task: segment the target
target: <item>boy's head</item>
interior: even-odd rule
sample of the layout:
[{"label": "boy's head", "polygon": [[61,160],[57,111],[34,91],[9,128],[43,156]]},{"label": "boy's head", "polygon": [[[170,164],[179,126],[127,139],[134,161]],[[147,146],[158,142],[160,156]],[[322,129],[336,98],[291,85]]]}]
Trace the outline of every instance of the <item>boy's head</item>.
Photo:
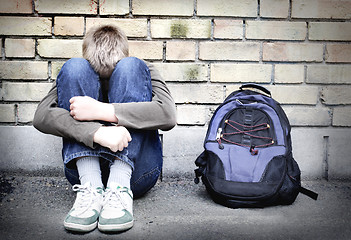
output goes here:
[{"label": "boy's head", "polygon": [[94,27],[87,32],[83,41],[83,57],[89,61],[95,71],[99,73],[100,77],[104,78],[108,78],[112,73],[115,67],[117,62],[124,57],[128,57],[129,53],[128,41],[126,36],[118,27],[110,25],[106,25],[104,26]]}]

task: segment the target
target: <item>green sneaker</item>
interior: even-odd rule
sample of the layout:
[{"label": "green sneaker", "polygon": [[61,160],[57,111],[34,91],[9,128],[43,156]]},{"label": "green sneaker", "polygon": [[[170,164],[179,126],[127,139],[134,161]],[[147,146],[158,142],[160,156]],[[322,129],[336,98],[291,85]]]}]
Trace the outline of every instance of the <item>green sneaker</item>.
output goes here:
[{"label": "green sneaker", "polygon": [[105,232],[114,232],[123,231],[132,228],[134,220],[133,217],[133,195],[130,189],[123,187],[118,186],[115,184],[111,184],[111,187],[106,189],[104,198],[103,207],[99,217],[98,230]]},{"label": "green sneaker", "polygon": [[97,225],[97,221],[102,207],[103,197],[103,189],[99,187],[94,190],[90,183],[83,185],[74,185],[73,190],[77,192],[77,196],[74,204],[72,208],[66,217],[64,221],[64,226],[67,230],[72,231],[83,232],[87,232],[91,231],[95,229]]}]

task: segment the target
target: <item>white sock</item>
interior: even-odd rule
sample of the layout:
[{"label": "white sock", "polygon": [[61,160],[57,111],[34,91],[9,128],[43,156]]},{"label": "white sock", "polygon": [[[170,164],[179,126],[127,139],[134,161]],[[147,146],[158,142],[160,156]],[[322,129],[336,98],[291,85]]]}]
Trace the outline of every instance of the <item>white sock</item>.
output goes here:
[{"label": "white sock", "polygon": [[79,178],[82,185],[83,185],[89,181],[94,188],[100,187],[103,188],[102,178],[101,173],[100,166],[99,157],[89,156],[85,157],[83,157],[77,160],[76,163],[79,175]]},{"label": "white sock", "polygon": [[110,167],[110,173],[107,184],[107,187],[110,187],[111,183],[116,183],[121,186],[124,187],[126,187],[130,189],[130,183],[132,172],[132,167],[127,163],[121,160],[117,159],[112,163],[112,165]]}]

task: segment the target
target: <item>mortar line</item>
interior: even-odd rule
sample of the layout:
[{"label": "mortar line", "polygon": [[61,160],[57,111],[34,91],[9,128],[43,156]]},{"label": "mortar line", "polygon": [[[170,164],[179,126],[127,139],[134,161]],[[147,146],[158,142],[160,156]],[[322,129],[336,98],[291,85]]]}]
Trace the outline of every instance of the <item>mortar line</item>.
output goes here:
[{"label": "mortar line", "polygon": [[15,123],[14,122],[15,126],[17,126],[19,122],[18,109],[18,104],[20,103],[15,103],[14,105]]},{"label": "mortar line", "polygon": [[272,64],[271,67],[272,65],[271,74],[271,80],[270,84],[275,85],[275,65],[277,64]]},{"label": "mortar line", "polygon": [[132,10],[133,12],[132,4],[132,0],[129,0],[129,18],[130,16],[132,19],[133,16]]},{"label": "mortar line", "polygon": [[5,54],[5,38],[2,38],[1,45],[1,56],[2,60],[5,60],[6,59]]},{"label": "mortar line", "polygon": [[245,19],[243,19],[242,24],[243,27],[242,40],[244,43],[246,40],[246,24],[247,24]]},{"label": "mortar line", "polygon": [[193,17],[196,18],[197,16],[197,0],[194,0],[194,6]]},{"label": "mortar line", "polygon": [[148,40],[152,40],[151,31],[151,21],[150,17],[148,18],[147,19],[147,35],[146,39]]},{"label": "mortar line", "polygon": [[162,62],[165,63],[167,59],[166,58],[166,53],[167,41],[163,41],[163,51]]},{"label": "mortar line", "polygon": [[210,41],[214,41],[215,40],[214,37],[214,31],[215,25],[214,21],[215,21],[213,17],[211,20],[211,24],[210,37]]},{"label": "mortar line", "polygon": [[329,136],[323,136],[323,145],[324,149],[323,166],[323,179],[327,180],[328,182],[329,178],[329,161],[328,157],[329,151]]}]

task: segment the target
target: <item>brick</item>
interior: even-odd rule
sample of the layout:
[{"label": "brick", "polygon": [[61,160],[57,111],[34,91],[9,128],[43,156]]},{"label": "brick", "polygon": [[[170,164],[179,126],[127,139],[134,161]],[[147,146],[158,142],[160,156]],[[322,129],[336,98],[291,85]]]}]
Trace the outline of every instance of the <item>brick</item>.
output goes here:
[{"label": "brick", "polygon": [[240,42],[200,42],[199,47],[199,59],[204,60],[229,60],[250,61],[259,61],[259,57],[260,47],[258,43]]},{"label": "brick", "polygon": [[16,121],[15,114],[15,105],[13,104],[0,104],[0,122],[5,123],[12,123]]},{"label": "brick", "polygon": [[211,82],[226,82],[231,83],[250,82],[265,83],[263,82],[269,83],[271,82],[271,78],[272,66],[265,64],[239,64],[220,63],[216,64],[211,64]]},{"label": "brick", "polygon": [[334,128],[332,133],[331,133],[329,138],[328,159],[328,175],[330,180],[339,179],[349,179],[351,175],[350,152],[351,133],[350,128]]},{"label": "brick", "polygon": [[229,84],[231,85],[227,84],[229,85],[224,85],[223,89],[224,91],[224,98],[228,97],[232,92],[239,90],[239,86],[240,88],[241,84]]},{"label": "brick", "polygon": [[99,2],[99,7],[100,15],[124,15],[129,14],[129,0],[103,0]]},{"label": "brick", "polygon": [[46,14],[50,13],[59,14],[97,14],[97,1],[95,0],[78,0],[80,1],[72,0],[62,0],[58,4],[56,0],[36,0],[34,1],[35,5],[35,11],[36,11],[41,14]]},{"label": "brick", "polygon": [[307,24],[302,22],[292,22],[270,21],[247,21],[246,26],[246,39],[260,39],[283,40],[305,40],[307,32],[307,27],[306,29]]},{"label": "brick", "polygon": [[316,18],[339,19],[351,19],[351,2],[347,0],[346,1],[324,0],[292,0],[292,18]]},{"label": "brick", "polygon": [[211,21],[208,19],[151,19],[151,34],[152,38],[192,38],[196,39],[203,38],[211,38]]},{"label": "brick", "polygon": [[271,85],[266,87],[271,91],[272,97],[282,104],[295,104],[312,105],[316,105],[317,103],[317,99],[319,94],[318,91],[318,87],[314,86],[304,86],[300,85],[286,86],[276,85],[274,86]]},{"label": "brick", "polygon": [[149,15],[180,16],[192,16],[194,11],[194,5],[193,0],[180,0],[176,1],[170,0],[132,0],[132,11],[133,15]]},{"label": "brick", "polygon": [[32,0],[11,1],[7,0],[0,0],[0,4],[1,8],[0,9],[0,13],[27,13],[31,14],[33,10],[32,9]]},{"label": "brick", "polygon": [[35,40],[33,39],[11,39],[7,38],[6,40],[5,38],[5,56],[11,58],[11,57],[30,58],[34,58],[35,56]]},{"label": "brick", "polygon": [[209,85],[189,84],[168,84],[168,86],[176,103],[205,103],[214,104],[223,102],[224,98],[223,99],[224,94],[223,87],[219,85]]},{"label": "brick", "polygon": [[1,162],[1,172],[18,172],[23,170],[27,173],[38,173],[43,170],[47,176],[61,176],[62,162],[61,152],[62,146],[62,138],[57,137],[48,134],[44,134],[40,132],[32,126],[3,126],[0,127],[0,152],[2,153]]},{"label": "brick", "polygon": [[18,122],[23,123],[28,123],[33,121],[34,116],[37,106],[37,104],[31,104],[21,103],[20,105],[19,103],[17,110],[18,118]]},{"label": "brick", "polygon": [[194,82],[207,81],[208,76],[207,69],[207,65],[203,64],[193,63],[153,63],[153,65],[157,68],[164,80],[168,82],[172,81],[175,82],[189,82],[187,81]]},{"label": "brick", "polygon": [[59,62],[52,62],[51,65],[51,79],[56,79],[62,67],[65,62],[61,61]]},{"label": "brick", "polygon": [[83,36],[84,32],[84,17],[55,17],[54,20],[54,33],[55,35],[66,36]]},{"label": "brick", "polygon": [[163,57],[163,42],[161,41],[129,41],[129,46],[130,48],[129,55],[143,59],[154,60],[161,60]]},{"label": "brick", "polygon": [[289,0],[265,0],[260,2],[260,15],[261,17],[274,18],[287,18],[289,14]]},{"label": "brick", "polygon": [[351,61],[351,44],[327,44],[326,53],[326,62],[331,62],[344,63],[348,62],[349,64]]},{"label": "brick", "polygon": [[338,107],[334,108],[333,115],[333,126],[338,126],[351,127],[351,107],[347,106],[349,107]]},{"label": "brick", "polygon": [[2,100],[7,101],[40,101],[48,92],[51,89],[52,83],[11,83],[3,82],[2,87],[0,90],[0,96]]},{"label": "brick", "polygon": [[44,80],[48,78],[48,63],[44,61],[0,61],[0,79],[10,79],[33,80]]},{"label": "brick", "polygon": [[351,22],[311,22],[309,25],[309,39],[312,40],[321,40],[340,41],[350,41],[351,39]]},{"label": "brick", "polygon": [[127,36],[128,37],[147,37],[147,19],[130,19],[98,18],[87,18],[86,21],[86,26],[87,32],[91,27],[96,26],[109,25],[113,25],[117,26],[122,29]]},{"label": "brick", "polygon": [[303,62],[323,62],[323,44],[305,43],[284,43],[263,43],[263,61],[270,61]]},{"label": "brick", "polygon": [[325,161],[328,160],[328,180],[344,178],[349,178],[351,173],[350,156],[351,128],[337,128],[315,127],[311,128],[301,127],[297,128],[292,128],[292,134],[291,132],[294,157],[298,162],[302,171],[302,176],[307,176],[319,179],[325,176],[324,167]]},{"label": "brick", "polygon": [[350,65],[309,65],[307,68],[307,78],[306,82],[309,83],[332,84],[350,84],[351,82],[351,69]]},{"label": "brick", "polygon": [[331,124],[331,118],[329,109],[325,108],[307,107],[284,106],[283,108],[288,118],[291,125],[294,126],[330,126]]},{"label": "brick", "polygon": [[38,53],[41,57],[50,58],[68,58],[81,57],[82,55],[82,40],[60,39],[39,39],[38,41],[38,45],[37,47]]},{"label": "brick", "polygon": [[214,22],[214,38],[223,39],[242,39],[243,37],[243,21],[241,20],[237,20],[219,19],[215,19]]},{"label": "brick", "polygon": [[195,60],[196,50],[196,43],[193,41],[169,41],[167,42],[166,51],[166,60],[190,60],[194,61]]},{"label": "brick", "polygon": [[[163,172],[163,177],[167,176],[174,179],[176,178],[180,179],[184,179],[185,176],[193,179],[194,169],[194,165],[193,163],[198,156],[203,150],[203,144],[206,133],[207,128],[205,126],[199,127],[177,126],[170,131],[163,132],[163,143],[164,141],[163,149],[164,157]],[[7,166],[5,163],[1,165]],[[2,146],[0,141],[0,147]]]},{"label": "brick", "polygon": [[257,0],[243,0],[239,1],[235,0],[219,0],[215,1],[203,0],[197,0],[197,16],[220,16],[243,17],[257,17]]},{"label": "brick", "polygon": [[[273,98],[282,104],[286,104],[307,105],[316,105],[317,103],[319,93],[318,91],[318,87],[314,86],[292,85],[287,86],[277,85],[261,85],[268,89],[271,93]],[[239,89],[240,84],[233,85],[226,85],[226,97],[232,92]]]},{"label": "brick", "polygon": [[274,82],[277,83],[303,83],[305,74],[304,73],[304,67],[303,65],[289,64],[278,64],[276,65],[275,66],[275,78]]},{"label": "brick", "polygon": [[321,95],[321,99],[324,104],[329,105],[338,105],[351,104],[351,96],[350,91],[351,93],[351,87],[349,86],[326,86],[322,88]]},{"label": "brick", "polygon": [[37,17],[8,17],[2,16],[0,19],[0,35],[10,35],[41,36],[51,36],[51,18]]},{"label": "brick", "polygon": [[306,127],[294,127],[291,132],[292,142],[292,146],[294,158],[297,161],[302,172],[301,177],[311,179],[321,179],[324,173],[322,165],[325,160],[325,144],[323,140],[323,136],[326,135],[325,131],[325,127],[321,128],[317,127],[310,128]]},{"label": "brick", "polygon": [[205,125],[205,124],[207,120],[207,109],[204,107],[200,105],[201,106],[187,105],[181,105],[177,106],[177,124],[180,125]]}]

